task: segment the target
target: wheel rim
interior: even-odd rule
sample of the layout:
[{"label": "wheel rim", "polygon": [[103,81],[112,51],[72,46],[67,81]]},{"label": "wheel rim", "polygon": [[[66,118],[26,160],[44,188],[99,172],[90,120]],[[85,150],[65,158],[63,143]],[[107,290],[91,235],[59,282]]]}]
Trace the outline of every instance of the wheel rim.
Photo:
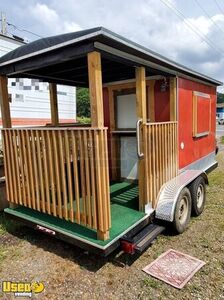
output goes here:
[{"label": "wheel rim", "polygon": [[181,199],[180,204],[178,214],[179,221],[181,225],[185,223],[187,219],[188,215],[189,206],[188,202],[188,198],[185,196]]},{"label": "wheel rim", "polygon": [[197,207],[200,208],[201,208],[202,204],[203,206],[204,198],[204,188],[202,184],[201,183],[198,187],[197,192]]}]

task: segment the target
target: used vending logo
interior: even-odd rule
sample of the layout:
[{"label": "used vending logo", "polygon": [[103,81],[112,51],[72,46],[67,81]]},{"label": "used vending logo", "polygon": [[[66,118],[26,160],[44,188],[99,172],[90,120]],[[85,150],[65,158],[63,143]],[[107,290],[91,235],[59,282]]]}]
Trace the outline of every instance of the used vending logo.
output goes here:
[{"label": "used vending logo", "polygon": [[14,293],[15,297],[31,297],[33,293],[34,294],[38,294],[44,291],[44,284],[41,282],[35,282],[31,283],[25,282],[19,282],[3,281],[2,284],[2,292],[7,293]]}]

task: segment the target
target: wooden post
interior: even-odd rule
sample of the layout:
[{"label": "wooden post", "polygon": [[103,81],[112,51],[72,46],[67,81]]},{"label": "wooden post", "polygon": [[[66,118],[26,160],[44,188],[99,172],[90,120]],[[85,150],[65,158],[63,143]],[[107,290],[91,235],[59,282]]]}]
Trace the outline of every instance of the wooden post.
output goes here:
[{"label": "wooden post", "polygon": [[51,110],[51,123],[53,126],[57,126],[59,122],[58,108],[57,93],[57,85],[54,83],[49,83],[50,102]]},{"label": "wooden post", "polygon": [[7,87],[7,77],[5,76],[0,76],[0,97],[1,111],[3,128],[10,128],[12,127],[11,120],[10,112],[9,99]]},{"label": "wooden post", "polygon": [[[109,238],[109,230],[107,222],[107,206],[111,204],[107,202],[108,198],[106,192],[109,191],[109,183],[104,180],[105,165],[104,158],[105,153],[103,153],[102,146],[102,136],[99,132],[95,132],[95,137],[96,164],[96,175],[97,197],[97,213],[98,217],[97,236],[98,239],[105,240]],[[102,84],[101,56],[99,52],[94,51],[87,54],[88,64],[89,90],[91,111],[91,123],[92,127],[103,128],[104,126],[103,103]]]},{"label": "wooden post", "polygon": [[[146,99],[146,87],[145,72],[145,68],[143,67],[137,67],[136,70],[136,87],[137,109],[137,115],[138,119],[142,119],[144,125],[145,122],[146,123],[147,116]],[[138,161],[138,170],[139,192],[139,209],[143,211],[147,202],[146,196],[147,197],[146,193],[147,189],[146,170],[145,166],[146,152],[145,146],[146,142],[144,139],[145,137],[144,132],[144,128],[143,126],[142,136],[144,141],[141,145],[143,153],[144,153],[144,157]]]},{"label": "wooden post", "polygon": [[151,80],[149,81],[148,90],[148,117],[150,122],[155,122],[155,101],[154,92],[155,80]]},{"label": "wooden post", "polygon": [[102,127],[104,126],[103,105],[102,84],[102,79],[101,60],[101,56],[99,52],[93,51],[95,52],[92,52],[88,53],[88,65],[89,87],[90,100],[91,110],[91,121],[92,127]]},{"label": "wooden post", "polygon": [[176,121],[177,119],[177,102],[176,85],[176,79],[175,77],[171,77],[170,80],[169,87],[170,85],[170,121]]},{"label": "wooden post", "polygon": [[[5,76],[0,76],[0,98],[1,112],[1,116],[2,120],[3,128],[11,128],[12,126],[10,112],[9,98],[7,86],[7,77]],[[6,183],[8,186],[7,169],[5,164],[5,169]],[[17,207],[17,205],[13,203],[9,203],[9,205],[12,209],[13,208]],[[9,193],[7,193],[7,197],[10,202]],[[4,149],[5,150],[6,150],[5,146]],[[15,176],[15,174],[12,175]]]}]

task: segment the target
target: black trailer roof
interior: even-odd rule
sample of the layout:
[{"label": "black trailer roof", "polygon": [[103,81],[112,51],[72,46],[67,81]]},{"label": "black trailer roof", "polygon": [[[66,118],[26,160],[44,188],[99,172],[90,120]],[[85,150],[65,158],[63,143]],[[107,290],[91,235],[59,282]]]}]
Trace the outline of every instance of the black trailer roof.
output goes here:
[{"label": "black trailer roof", "polygon": [[222,85],[222,82],[219,81],[197,72],[162,56],[103,27],[99,27],[90,29],[44,38],[22,46],[8,53],[0,58],[0,74],[5,74],[10,77],[20,77],[37,78],[51,82],[56,82],[66,84],[84,86],[88,84],[88,74],[86,54],[91,51],[100,51],[102,54],[103,83],[114,81],[134,78],[134,66],[142,65],[146,67],[146,75],[183,76],[199,80],[212,85]]}]

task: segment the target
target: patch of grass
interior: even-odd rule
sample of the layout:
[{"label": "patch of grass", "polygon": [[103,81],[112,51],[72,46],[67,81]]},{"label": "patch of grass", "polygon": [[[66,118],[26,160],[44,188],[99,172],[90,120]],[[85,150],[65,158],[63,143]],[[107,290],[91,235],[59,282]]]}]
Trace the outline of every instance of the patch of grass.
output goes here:
[{"label": "patch of grass", "polygon": [[5,233],[7,232],[11,232],[11,233],[16,231],[21,225],[16,223],[13,221],[5,218],[5,217],[4,213],[0,213],[0,235]]},{"label": "patch of grass", "polygon": [[224,185],[224,179],[223,172],[220,170],[216,170],[216,172],[211,172],[213,173],[209,174],[209,185],[211,186],[213,185],[218,186],[216,185],[223,187]]},{"label": "patch of grass", "polygon": [[224,144],[224,137],[223,135],[220,139],[220,143],[223,144]]},{"label": "patch of grass", "polygon": [[155,280],[151,278],[146,278],[143,280],[143,284],[148,287],[156,289],[159,288],[159,284],[158,281]]},{"label": "patch of grass", "polygon": [[6,251],[5,247],[0,246],[0,263],[5,259],[6,255]]}]

